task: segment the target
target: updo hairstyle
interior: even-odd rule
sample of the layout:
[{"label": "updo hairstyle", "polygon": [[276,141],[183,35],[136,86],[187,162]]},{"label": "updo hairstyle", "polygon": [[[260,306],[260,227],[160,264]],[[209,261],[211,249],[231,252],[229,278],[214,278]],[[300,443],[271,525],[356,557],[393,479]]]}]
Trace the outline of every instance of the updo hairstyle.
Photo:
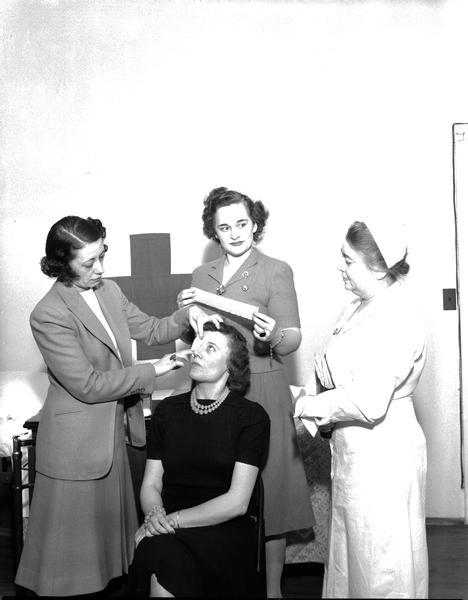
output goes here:
[{"label": "updo hairstyle", "polygon": [[229,355],[227,363],[228,367],[229,375],[226,386],[231,390],[244,394],[248,388],[250,381],[250,372],[249,353],[245,337],[233,326],[223,322],[219,323],[219,330],[213,322],[209,321],[204,324],[204,331],[213,331],[218,332],[224,335],[228,338]]},{"label": "updo hairstyle", "polygon": [[75,216],[66,216],[54,224],[51,228],[47,236],[45,249],[46,255],[41,259],[40,264],[42,272],[49,277],[55,277],[69,287],[76,276],[70,266],[70,262],[75,256],[76,251],[82,248],[87,244],[95,242],[100,239],[105,239],[106,235],[106,230],[99,219],[94,219],[89,217],[85,219]]},{"label": "updo hairstyle", "polygon": [[239,203],[243,203],[249,216],[257,228],[253,235],[254,242],[259,242],[263,236],[263,232],[269,213],[261,201],[253,201],[247,196],[237,191],[229,190],[225,187],[220,187],[212,190],[204,200],[204,208],[202,216],[203,224],[203,232],[206,237],[219,243],[215,230],[215,216],[218,209],[225,206]]},{"label": "updo hairstyle", "polygon": [[393,265],[387,265],[373,236],[365,223],[360,221],[355,221],[349,228],[346,236],[346,240],[349,244],[363,259],[368,268],[372,270],[386,273],[390,285],[403,278],[409,271],[409,266],[406,261],[407,255],[407,251],[400,260]]}]

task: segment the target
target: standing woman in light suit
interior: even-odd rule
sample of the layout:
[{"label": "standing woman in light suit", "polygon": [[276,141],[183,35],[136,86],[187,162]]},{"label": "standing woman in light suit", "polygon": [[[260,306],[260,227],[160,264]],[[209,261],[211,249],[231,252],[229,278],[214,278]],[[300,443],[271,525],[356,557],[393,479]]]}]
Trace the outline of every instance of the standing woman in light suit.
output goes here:
[{"label": "standing woman in light suit", "polygon": [[111,579],[126,573],[133,557],[134,546],[133,535],[138,526],[134,494],[125,443],[145,446],[145,426],[139,393],[149,394],[156,388],[158,376],[184,364],[187,352],[183,351],[145,364],[132,365],[131,338],[153,345],[166,343],[180,337],[192,325],[197,333],[203,335],[203,324],[209,318],[197,307],[179,310],[170,316],[160,319],[146,315],[126,298],[115,282],[103,279],[106,231],[99,220],[68,215],[53,225],[46,240],[46,255],[41,262],[42,272],[58,279],[33,310],[30,321],[33,334],[46,364],[50,385],[41,415],[37,438],[36,482],[26,539],[15,582],[41,595],[64,596],[93,593],[103,589]]},{"label": "standing woman in light suit", "polygon": [[[261,254],[254,245],[261,240],[268,213],[261,201],[254,202],[247,195],[222,187],[212,190],[204,201],[203,230],[206,236],[219,244],[223,252],[221,258],[200,266],[193,271],[192,286],[259,307],[259,312],[254,313],[252,321],[221,312],[224,320],[239,329],[247,340],[250,356],[251,384],[246,396],[263,406],[270,418],[271,430],[268,458],[262,474],[265,490],[266,568],[267,577],[267,596],[281,597],[281,576],[285,559],[286,535],[288,531],[309,528],[315,523],[304,469],[297,442],[292,412],[291,394],[286,370],[282,363],[282,357],[296,351],[301,341],[300,321],[292,270],[286,262]],[[179,293],[179,307],[193,302],[195,293],[191,288]]]},{"label": "standing woman in light suit", "polygon": [[419,309],[406,291],[403,280],[409,269],[403,229],[388,221],[367,218],[353,223],[349,228],[341,249],[342,257],[339,267],[345,288],[357,296],[346,308],[330,337],[325,353],[316,356],[316,372],[323,387],[321,393],[300,397],[296,405],[296,415],[304,419],[314,418],[318,425],[333,426],[331,441],[332,469],[332,487],[328,561],[326,565],[323,592],[324,598],[428,598],[428,563],[425,524],[426,448],[425,437],[415,415],[413,395],[423,370],[426,353],[424,329]]}]

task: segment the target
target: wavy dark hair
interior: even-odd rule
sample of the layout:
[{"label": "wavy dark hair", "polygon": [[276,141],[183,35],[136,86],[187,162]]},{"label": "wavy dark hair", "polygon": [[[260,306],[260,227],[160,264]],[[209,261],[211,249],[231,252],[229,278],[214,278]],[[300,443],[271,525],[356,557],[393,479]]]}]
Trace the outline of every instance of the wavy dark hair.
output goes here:
[{"label": "wavy dark hair", "polygon": [[219,329],[211,321],[204,323],[204,331],[216,331],[224,335],[228,338],[229,355],[227,363],[228,367],[229,375],[226,386],[232,391],[236,391],[244,396],[250,384],[250,370],[249,353],[245,337],[234,327],[224,322],[220,322]]},{"label": "wavy dark hair", "polygon": [[389,268],[385,261],[375,240],[366,224],[360,221],[355,221],[349,228],[346,236],[346,240],[353,249],[361,255],[365,263],[369,269],[386,273],[389,283],[392,284],[401,279],[409,272],[409,265],[406,261],[407,257],[407,253],[396,263]]},{"label": "wavy dark hair", "polygon": [[95,242],[100,239],[105,239],[106,235],[106,230],[99,219],[94,219],[89,217],[86,219],[76,216],[66,216],[55,223],[51,228],[47,236],[45,249],[46,255],[41,259],[40,264],[42,272],[50,277],[55,277],[68,286],[71,285],[76,276],[70,265],[71,260],[75,257],[76,251],[82,248],[87,244]]},{"label": "wavy dark hair", "polygon": [[203,232],[206,237],[219,243],[215,230],[214,222],[216,213],[219,208],[239,203],[243,203],[250,217],[257,228],[253,235],[254,242],[259,242],[263,237],[265,225],[269,215],[268,211],[261,200],[255,201],[251,200],[248,196],[236,191],[227,189],[226,187],[220,187],[212,190],[204,200],[204,209],[202,214],[203,226]]}]

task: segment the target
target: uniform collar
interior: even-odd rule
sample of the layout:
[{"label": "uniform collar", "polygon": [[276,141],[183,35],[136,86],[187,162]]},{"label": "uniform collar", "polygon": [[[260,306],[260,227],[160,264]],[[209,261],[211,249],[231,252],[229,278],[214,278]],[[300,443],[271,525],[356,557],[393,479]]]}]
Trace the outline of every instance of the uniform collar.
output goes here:
[{"label": "uniform collar", "polygon": [[397,300],[397,296],[401,293],[402,286],[398,281],[386,288],[381,290],[367,307],[363,308],[355,317],[351,318],[360,305],[362,300],[356,298],[350,303],[343,313],[334,330],[334,333],[345,332],[353,328],[372,317],[392,307]]}]

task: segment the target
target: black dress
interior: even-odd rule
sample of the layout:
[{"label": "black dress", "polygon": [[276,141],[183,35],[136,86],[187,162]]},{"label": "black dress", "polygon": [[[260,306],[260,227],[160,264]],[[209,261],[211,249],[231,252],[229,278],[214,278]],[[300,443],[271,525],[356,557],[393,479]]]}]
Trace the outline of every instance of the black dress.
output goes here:
[{"label": "black dress", "polygon": [[[160,403],[152,418],[148,444],[148,459],[160,459],[164,466],[162,500],[167,513],[195,506],[227,492],[230,486],[235,461],[262,467],[267,453],[269,438],[269,417],[260,405],[246,399],[235,392],[231,392],[219,408],[206,415],[198,415],[190,409],[190,393],[168,398]],[[138,583],[138,592],[148,595],[150,576],[153,572],[162,586],[177,597],[254,597],[259,594],[260,584],[255,565],[255,523],[248,514],[217,525],[176,529],[175,534],[166,534],[145,538],[139,544],[135,554],[132,576]]]}]

